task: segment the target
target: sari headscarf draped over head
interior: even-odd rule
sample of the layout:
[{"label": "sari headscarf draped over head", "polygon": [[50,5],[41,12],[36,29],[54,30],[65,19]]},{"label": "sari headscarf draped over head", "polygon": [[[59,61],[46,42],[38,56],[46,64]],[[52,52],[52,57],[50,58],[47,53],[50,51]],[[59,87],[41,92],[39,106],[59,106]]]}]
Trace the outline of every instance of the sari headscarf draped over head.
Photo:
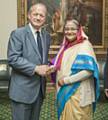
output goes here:
[{"label": "sari headscarf draped over head", "polygon": [[[55,59],[54,64],[57,70],[60,70],[62,59],[64,51],[69,48],[76,44],[83,42],[85,38],[89,39],[88,38],[84,33],[82,29],[82,27],[83,26],[79,25],[79,28],[76,34],[76,40],[73,42],[68,41],[70,40],[66,40],[66,39],[64,36],[63,42],[59,51]],[[76,21],[76,20],[75,19],[75,21]]]}]

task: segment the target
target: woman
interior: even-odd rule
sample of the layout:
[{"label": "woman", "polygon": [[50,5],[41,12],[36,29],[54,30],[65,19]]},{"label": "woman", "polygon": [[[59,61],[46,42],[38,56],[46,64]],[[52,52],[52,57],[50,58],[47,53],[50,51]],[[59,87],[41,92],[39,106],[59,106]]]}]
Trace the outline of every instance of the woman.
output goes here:
[{"label": "woman", "polygon": [[98,72],[98,68],[96,58],[91,44],[88,40],[88,38],[83,31],[81,26],[77,20],[70,18],[69,17],[66,21],[64,29],[64,39],[60,49],[55,59],[54,64],[57,70],[56,75],[57,96],[58,118],[60,120],[91,120],[92,118],[92,108],[96,107],[95,106],[95,103],[99,97],[99,85]]}]

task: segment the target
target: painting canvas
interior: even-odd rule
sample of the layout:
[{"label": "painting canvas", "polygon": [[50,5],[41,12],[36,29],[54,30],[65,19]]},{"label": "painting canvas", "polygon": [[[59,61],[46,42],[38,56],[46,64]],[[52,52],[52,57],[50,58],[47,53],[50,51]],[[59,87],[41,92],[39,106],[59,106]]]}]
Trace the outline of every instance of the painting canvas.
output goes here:
[{"label": "painting canvas", "polygon": [[[66,16],[70,10],[82,20],[80,21],[83,26],[84,30],[88,36],[92,44],[96,46],[102,46],[104,41],[102,37],[103,37],[103,6],[104,0],[26,0],[22,0],[20,1],[25,1],[27,10],[30,8],[31,5],[38,2],[42,2],[43,3],[47,6],[48,10],[48,18],[46,23],[44,27],[49,31],[52,37],[52,44],[55,45],[59,45],[61,43],[63,35],[63,27]],[[27,14],[27,11],[26,12],[25,14]],[[26,17],[28,16],[26,15],[25,15]],[[24,16],[23,14],[22,17]]]}]

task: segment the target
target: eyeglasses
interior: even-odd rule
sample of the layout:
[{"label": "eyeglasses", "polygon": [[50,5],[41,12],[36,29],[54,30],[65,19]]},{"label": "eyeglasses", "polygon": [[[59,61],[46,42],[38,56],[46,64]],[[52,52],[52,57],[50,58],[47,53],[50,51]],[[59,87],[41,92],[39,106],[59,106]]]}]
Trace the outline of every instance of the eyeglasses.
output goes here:
[{"label": "eyeglasses", "polygon": [[78,29],[71,27],[65,27],[64,30],[67,31],[77,31]]}]

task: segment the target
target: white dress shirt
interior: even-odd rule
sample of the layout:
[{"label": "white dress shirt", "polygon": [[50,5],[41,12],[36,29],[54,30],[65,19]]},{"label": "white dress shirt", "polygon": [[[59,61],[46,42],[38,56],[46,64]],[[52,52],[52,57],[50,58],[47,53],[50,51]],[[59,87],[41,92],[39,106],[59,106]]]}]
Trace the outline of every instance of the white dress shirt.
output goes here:
[{"label": "white dress shirt", "polygon": [[[36,35],[37,30],[32,27],[34,26],[31,25],[31,23],[29,23],[29,26],[31,30],[35,40],[37,46],[37,33]],[[40,38],[41,36],[41,29],[38,30],[40,33]]]}]

